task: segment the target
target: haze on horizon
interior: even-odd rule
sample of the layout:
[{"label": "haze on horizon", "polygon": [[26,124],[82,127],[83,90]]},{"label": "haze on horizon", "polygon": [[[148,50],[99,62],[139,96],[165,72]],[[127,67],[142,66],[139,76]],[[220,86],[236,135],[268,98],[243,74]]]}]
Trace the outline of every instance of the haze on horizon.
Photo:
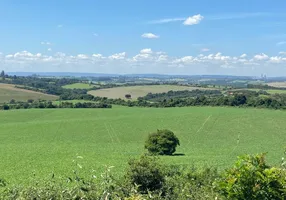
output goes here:
[{"label": "haze on horizon", "polygon": [[215,1],[208,0],[196,1],[181,0],[173,1],[159,1],[146,0],[141,2],[129,0],[120,1],[110,0],[103,1],[95,0],[71,1],[65,0],[59,1],[55,0],[45,1],[28,0],[24,3],[19,0],[13,1],[1,1],[0,6],[0,20],[1,26],[0,49],[0,69],[9,72],[69,72],[125,74],[163,74],[196,75],[202,74],[217,75],[235,75],[258,76],[263,73],[269,76],[286,76],[286,0],[269,1],[265,0],[251,0],[231,1],[227,0]]}]

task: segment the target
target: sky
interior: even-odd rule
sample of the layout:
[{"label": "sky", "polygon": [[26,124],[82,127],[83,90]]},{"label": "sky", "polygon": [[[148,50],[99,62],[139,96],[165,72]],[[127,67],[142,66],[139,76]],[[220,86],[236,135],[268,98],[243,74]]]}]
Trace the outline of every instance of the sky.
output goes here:
[{"label": "sky", "polygon": [[225,0],[166,0],[52,0],[46,1],[32,0],[0,0],[0,69],[9,72],[76,72],[134,74],[140,74],[145,73],[195,75],[201,74],[216,75],[240,75],[259,76],[263,74],[270,76],[286,76],[286,0],[239,0],[235,1]]}]

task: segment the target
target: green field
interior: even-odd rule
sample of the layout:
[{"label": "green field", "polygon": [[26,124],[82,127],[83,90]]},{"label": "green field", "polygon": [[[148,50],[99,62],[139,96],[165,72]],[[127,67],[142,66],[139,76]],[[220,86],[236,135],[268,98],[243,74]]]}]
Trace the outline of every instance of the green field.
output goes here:
[{"label": "green field", "polygon": [[279,164],[286,142],[286,112],[280,111],[257,109],[222,108],[202,107],[174,108],[159,109],[151,108],[137,108],[115,107],[111,109],[79,109],[13,110],[0,112],[0,177],[10,182],[27,182],[34,172],[38,178],[47,177],[53,172],[64,177],[70,175],[75,166],[72,161],[78,156],[83,156],[79,163],[83,166],[82,170],[89,174],[92,169],[98,171],[103,171],[105,165],[114,166],[113,171],[120,174],[125,169],[127,161],[130,157],[138,156],[144,152],[144,142],[149,132],[166,128],[174,131],[181,141],[181,146],[177,149],[177,153],[185,154],[185,156],[171,156],[162,157],[163,162],[173,164],[199,165],[198,166],[210,165],[221,169],[232,165],[238,155],[250,153],[268,152],[268,160],[273,164]]},{"label": "green field", "polygon": [[7,103],[12,99],[19,101],[27,101],[28,99],[39,100],[37,99],[48,100],[54,100],[58,99],[58,97],[53,95],[50,95],[38,92],[16,88],[15,87],[14,85],[6,84],[0,84],[0,103]]},{"label": "green field", "polygon": [[91,85],[87,83],[73,83],[75,84],[71,84],[63,86],[63,88],[68,89],[89,89],[95,87],[95,85]]},{"label": "green field", "polygon": [[206,88],[201,88],[184,86],[172,85],[152,85],[150,86],[135,86],[123,87],[119,87],[104,89],[89,91],[89,94],[91,94],[95,96],[105,97],[112,98],[120,98],[124,99],[126,94],[131,94],[132,98],[133,99],[137,99],[138,97],[142,97],[148,94],[149,93],[160,93],[167,92],[171,90],[175,91],[184,90],[204,89]]}]

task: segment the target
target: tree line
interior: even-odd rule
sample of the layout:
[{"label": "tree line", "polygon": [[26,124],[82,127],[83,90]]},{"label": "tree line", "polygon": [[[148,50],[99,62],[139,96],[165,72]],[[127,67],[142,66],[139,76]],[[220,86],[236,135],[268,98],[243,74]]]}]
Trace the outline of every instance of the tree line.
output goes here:
[{"label": "tree line", "polygon": [[29,100],[26,102],[16,102],[16,101],[12,99],[9,103],[10,104],[6,104],[0,105],[0,110],[22,109],[41,109],[60,108],[112,108],[112,106],[113,105],[99,102],[74,102],[76,103],[70,102],[64,102],[66,101],[61,102],[58,104],[56,104],[51,101],[39,101]]}]

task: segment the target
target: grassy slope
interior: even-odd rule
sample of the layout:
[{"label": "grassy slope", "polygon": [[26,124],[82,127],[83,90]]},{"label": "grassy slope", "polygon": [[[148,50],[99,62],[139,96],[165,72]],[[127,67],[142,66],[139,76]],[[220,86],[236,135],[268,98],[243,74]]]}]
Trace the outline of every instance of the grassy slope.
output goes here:
[{"label": "grassy slope", "polygon": [[54,100],[58,98],[58,97],[53,95],[49,95],[41,93],[28,90],[20,89],[14,87],[14,85],[4,84],[0,84],[0,103],[8,102],[12,99],[13,99],[21,101],[25,101],[29,99],[33,99],[35,100],[39,99],[48,100]]},{"label": "grassy slope", "polygon": [[72,161],[77,155],[85,157],[80,162],[84,171],[93,169],[102,171],[105,165],[115,166],[114,170],[119,173],[123,171],[129,158],[134,156],[138,156],[144,152],[143,146],[148,133],[160,129],[167,128],[173,130],[181,140],[181,144],[176,153],[184,153],[185,156],[162,157],[164,162],[173,164],[204,165],[211,165],[221,168],[230,166],[238,155],[249,153],[268,152],[268,159],[273,163],[278,164],[281,159],[282,153],[286,143],[286,112],[280,111],[251,109],[198,107],[190,108],[170,108],[162,109],[117,107],[113,109],[72,109],[20,110],[4,111],[0,112],[0,177],[13,182],[18,180],[25,181],[34,171],[38,177],[46,177],[53,172],[64,176],[70,173],[75,167]]},{"label": "grassy slope", "polygon": [[106,89],[102,89],[88,92],[94,96],[98,96],[112,98],[125,98],[125,94],[131,94],[133,99],[144,96],[151,92],[152,93],[158,93],[167,92],[171,90],[177,91],[180,90],[189,90],[198,89],[202,89],[204,88],[199,88],[183,86],[169,85],[155,85],[151,86],[139,86],[121,87]]},{"label": "grassy slope", "polygon": [[72,84],[63,86],[63,88],[70,89],[89,89],[93,87],[94,87],[94,85],[90,85],[86,83],[76,83]]}]

